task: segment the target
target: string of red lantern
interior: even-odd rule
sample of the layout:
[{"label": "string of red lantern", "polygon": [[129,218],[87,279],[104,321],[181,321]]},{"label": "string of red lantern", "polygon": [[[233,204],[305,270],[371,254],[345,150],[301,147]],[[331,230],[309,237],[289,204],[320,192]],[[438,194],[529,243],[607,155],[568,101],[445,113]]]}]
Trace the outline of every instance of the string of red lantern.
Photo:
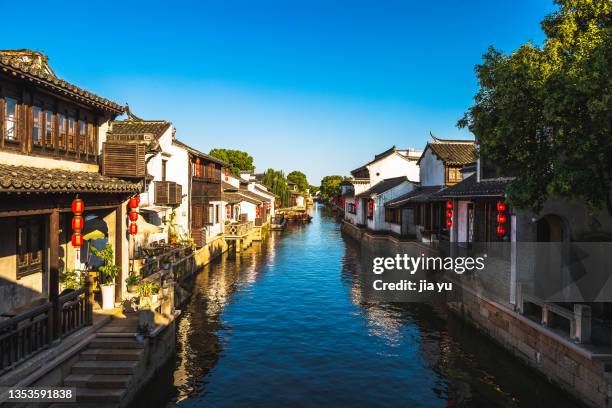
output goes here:
[{"label": "string of red lantern", "polygon": [[358,199],[356,198],[355,197],[354,202],[355,211],[357,211],[358,207]]},{"label": "string of red lantern", "polygon": [[452,219],[453,217],[453,212],[454,206],[453,202],[449,200],[448,202],[447,200],[445,207],[446,207],[446,211],[445,216],[446,214],[446,220],[445,224],[448,230],[452,227],[453,223]]},{"label": "string of red lantern", "polygon": [[231,206],[232,205],[228,204],[226,206],[226,219],[229,220],[231,219]]},{"label": "string of red lantern", "polygon": [[201,175],[201,170],[200,159],[198,158],[196,158],[195,163],[195,173],[196,177],[200,177]]},{"label": "string of red lantern", "polygon": [[84,221],[82,215],[84,211],[84,201],[77,196],[72,202],[71,206],[72,212],[74,216],[71,224],[73,232],[71,239],[72,246],[76,248],[80,248],[83,244],[83,236],[81,233],[84,227]]},{"label": "string of red lantern", "polygon": [[227,167],[224,168],[224,173],[226,183],[228,180],[229,182],[229,168]]},{"label": "string of red lantern", "polygon": [[139,215],[138,210],[137,210],[139,206],[140,202],[140,197],[141,196],[137,195],[129,199],[128,205],[130,209],[129,214],[130,225],[129,226],[129,233],[132,235],[136,235],[138,232],[138,228],[137,223]]},{"label": "string of red lantern", "polygon": [[369,200],[368,215],[373,215],[374,209],[374,200],[372,199]]},{"label": "string of red lantern", "polygon": [[506,236],[506,229],[505,225],[507,221],[506,211],[507,207],[504,201],[498,201],[496,206],[497,210],[497,223],[498,223],[496,232],[500,238]]}]

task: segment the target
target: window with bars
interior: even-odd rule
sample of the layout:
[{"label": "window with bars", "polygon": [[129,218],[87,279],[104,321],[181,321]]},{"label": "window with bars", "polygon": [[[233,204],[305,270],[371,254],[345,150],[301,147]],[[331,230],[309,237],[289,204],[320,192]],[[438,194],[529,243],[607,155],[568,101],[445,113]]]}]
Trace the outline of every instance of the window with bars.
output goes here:
[{"label": "window with bars", "polygon": [[401,210],[399,209],[387,209],[389,208],[385,209],[385,221],[389,223],[400,224],[401,224]]}]

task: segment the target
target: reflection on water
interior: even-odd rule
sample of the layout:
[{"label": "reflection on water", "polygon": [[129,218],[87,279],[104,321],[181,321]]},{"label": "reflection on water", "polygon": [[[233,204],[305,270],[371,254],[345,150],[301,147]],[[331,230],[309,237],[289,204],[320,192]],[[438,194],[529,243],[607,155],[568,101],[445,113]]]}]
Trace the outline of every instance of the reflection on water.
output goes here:
[{"label": "reflection on water", "polygon": [[236,256],[227,254],[218,262],[205,268],[193,281],[193,293],[177,326],[177,355],[138,400],[138,406],[243,406],[247,407],[288,405],[309,406],[331,405],[336,406],[495,407],[543,406],[574,407],[564,394],[521,365],[496,346],[446,312],[442,304],[361,304],[360,271],[361,250],[355,242],[343,239],[338,226],[324,210],[318,208],[312,223],[306,226],[293,226],[283,233],[275,233],[264,243],[255,243],[252,248]]}]

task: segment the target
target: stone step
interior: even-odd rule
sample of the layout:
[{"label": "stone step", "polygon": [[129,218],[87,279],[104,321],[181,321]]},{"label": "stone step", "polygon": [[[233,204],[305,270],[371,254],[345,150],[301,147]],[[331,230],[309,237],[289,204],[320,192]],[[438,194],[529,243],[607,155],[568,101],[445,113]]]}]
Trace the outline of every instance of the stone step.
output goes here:
[{"label": "stone step", "polygon": [[76,388],[76,396],[77,402],[94,402],[98,403],[115,402],[120,402],[122,398],[126,391],[126,388],[103,389],[82,388]]},{"label": "stone step", "polygon": [[72,366],[72,373],[97,374],[133,374],[138,364],[138,361],[79,361]]},{"label": "stone step", "polygon": [[82,361],[90,360],[105,361],[139,361],[144,352],[144,350],[140,348],[114,349],[110,348],[88,348],[80,353],[79,358]]},{"label": "stone step", "polygon": [[90,344],[91,348],[121,349],[133,349],[138,348],[142,349],[145,345],[144,342],[140,342],[133,338],[115,337],[96,337]]},{"label": "stone step", "polygon": [[109,374],[72,373],[64,379],[64,386],[68,387],[87,388],[105,389],[112,388],[126,388],[132,377],[130,374],[117,374],[113,375]]}]

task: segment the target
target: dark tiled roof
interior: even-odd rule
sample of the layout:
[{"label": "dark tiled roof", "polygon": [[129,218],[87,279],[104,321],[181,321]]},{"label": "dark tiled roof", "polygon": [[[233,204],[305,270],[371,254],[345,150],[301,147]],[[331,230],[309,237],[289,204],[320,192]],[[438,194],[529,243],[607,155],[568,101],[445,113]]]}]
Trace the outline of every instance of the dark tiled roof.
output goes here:
[{"label": "dark tiled roof", "polygon": [[111,130],[107,133],[110,135],[133,135],[152,134],[157,139],[163,135],[171,125],[171,123],[167,121],[137,120],[128,119],[120,121],[111,121]]},{"label": "dark tiled roof", "polygon": [[87,91],[57,77],[53,71],[49,66],[47,57],[43,54],[39,52],[25,49],[19,50],[0,50],[0,70],[22,79],[28,79],[37,85],[45,86],[53,91],[62,95],[66,95],[78,101],[84,102],[99,108],[111,111],[116,114],[124,112],[125,108],[114,102]]},{"label": "dark tiled roof", "polygon": [[274,196],[274,197],[278,198],[279,196],[273,193],[273,192],[263,188],[256,185],[255,188],[257,190],[263,193]]},{"label": "dark tiled roof", "polygon": [[263,196],[252,191],[245,189],[240,189],[240,193],[255,200],[257,200],[263,202],[270,202],[271,200],[270,198],[266,197]]},{"label": "dark tiled roof", "polygon": [[463,197],[495,196],[500,196],[504,195],[505,190],[511,180],[510,178],[504,178],[488,179],[477,182],[477,176],[474,174],[457,184],[444,190],[440,195],[440,197],[448,198]]},{"label": "dark tiled roof", "polygon": [[92,172],[73,171],[58,169],[41,168],[0,164],[0,193],[9,192],[44,192],[54,193],[59,192],[76,193],[80,192],[95,193],[110,193],[115,192],[132,193],[140,191],[140,184],[105,176]]},{"label": "dark tiled roof", "polygon": [[244,194],[241,190],[240,192],[225,192],[222,194],[223,200],[230,204],[236,204],[242,201],[246,201],[255,205],[259,205],[263,202]]},{"label": "dark tiled roof", "polygon": [[435,198],[438,192],[443,191],[443,186],[421,186],[406,194],[396,198],[386,203],[384,207],[391,208],[399,208],[407,204],[416,203],[421,203],[430,201]]},{"label": "dark tiled roof", "polygon": [[451,142],[453,141],[440,141],[442,140],[428,143],[421,157],[417,163],[420,164],[420,160],[428,149],[441,160],[448,165],[460,166],[463,165],[476,162],[476,155],[475,142],[469,141]]},{"label": "dark tiled roof", "polygon": [[402,176],[400,177],[390,178],[381,181],[367,190],[359,194],[358,197],[367,197],[376,194],[380,194],[393,188],[408,180],[406,176]]}]

